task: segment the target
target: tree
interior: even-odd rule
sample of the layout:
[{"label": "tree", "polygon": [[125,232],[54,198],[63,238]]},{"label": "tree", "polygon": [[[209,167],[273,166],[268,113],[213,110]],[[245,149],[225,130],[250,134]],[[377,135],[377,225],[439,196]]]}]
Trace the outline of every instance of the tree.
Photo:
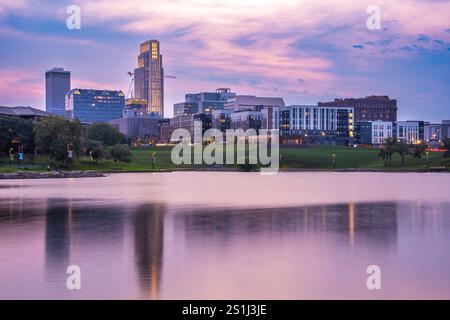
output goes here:
[{"label": "tree", "polygon": [[396,152],[401,156],[402,162],[402,166],[406,165],[405,164],[405,158],[409,151],[409,147],[407,143],[403,141],[399,141],[395,144],[394,148],[395,152]]},{"label": "tree", "polygon": [[413,158],[419,159],[424,155],[426,154],[427,145],[423,142],[420,143],[415,145],[414,146],[411,153],[415,157]]},{"label": "tree", "polygon": [[34,141],[33,124],[32,120],[23,119],[19,117],[11,116],[0,116],[0,152],[7,152],[11,148],[22,146],[25,152],[34,152]]},{"label": "tree", "polygon": [[70,149],[75,157],[80,154],[81,148],[82,124],[77,120],[72,121],[59,117],[47,117],[34,123],[34,130],[36,147],[39,152],[50,154],[49,155],[51,159],[63,163],[69,163],[68,152]]},{"label": "tree", "polygon": [[90,140],[86,140],[85,145],[86,149],[86,153],[84,153],[88,156],[91,156],[94,162],[96,163],[101,159],[105,157],[106,152],[102,142],[100,141]]},{"label": "tree", "polygon": [[450,158],[450,139],[445,139],[443,142],[443,146],[444,150],[443,155],[444,158]]},{"label": "tree", "polygon": [[97,141],[101,141],[105,146],[112,146],[117,144],[121,144],[126,142],[125,136],[112,126],[107,123],[94,123],[88,130],[88,139]]},{"label": "tree", "polygon": [[392,156],[394,152],[394,148],[397,141],[391,137],[389,137],[385,139],[383,146],[378,155],[383,158],[386,167],[387,166],[391,166],[392,162]]},{"label": "tree", "polygon": [[110,155],[114,161],[114,162],[118,163],[123,162],[127,163],[131,162],[131,159],[132,155],[127,145],[117,144],[111,149]]},{"label": "tree", "polygon": [[378,154],[378,156],[382,158],[384,162],[384,166],[388,166],[388,158],[385,148],[384,148],[380,149],[380,150]]}]

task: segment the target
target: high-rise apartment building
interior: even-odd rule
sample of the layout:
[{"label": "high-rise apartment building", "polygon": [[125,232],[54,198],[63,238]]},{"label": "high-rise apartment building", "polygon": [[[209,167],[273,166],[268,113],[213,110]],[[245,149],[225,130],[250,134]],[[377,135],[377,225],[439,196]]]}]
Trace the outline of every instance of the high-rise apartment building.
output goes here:
[{"label": "high-rise apartment building", "polygon": [[65,116],[65,95],[70,91],[71,83],[70,75],[70,71],[65,71],[64,68],[54,68],[45,72],[46,88],[46,111],[53,114],[61,116]]},{"label": "high-rise apartment building", "polygon": [[162,64],[162,56],[160,53],[160,42],[156,40],[150,40],[143,42],[140,46],[140,53],[138,57],[138,67],[134,71],[135,99],[147,99],[147,108],[146,112],[163,117],[164,115],[164,72]]},{"label": "high-rise apartment building", "polygon": [[280,140],[282,143],[295,144],[312,143],[329,144],[337,144],[352,145],[354,133],[354,109],[341,107],[324,107],[304,105],[293,105],[280,108],[279,116]]}]

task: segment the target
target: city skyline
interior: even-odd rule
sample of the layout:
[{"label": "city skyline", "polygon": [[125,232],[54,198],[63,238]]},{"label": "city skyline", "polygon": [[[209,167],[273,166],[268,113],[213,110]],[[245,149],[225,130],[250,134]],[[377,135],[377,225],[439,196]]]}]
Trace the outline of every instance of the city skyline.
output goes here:
[{"label": "city skyline", "polygon": [[10,3],[0,0],[0,39],[7,49],[0,52],[0,105],[28,105],[41,109],[45,109],[45,83],[42,73],[56,66],[72,71],[72,87],[127,91],[129,84],[128,71],[134,70],[136,63],[136,46],[149,39],[160,40],[166,74],[177,77],[165,80],[165,117],[171,117],[174,103],[182,101],[186,93],[208,91],[227,86],[238,94],[284,97],[286,104],[314,104],[340,97],[364,97],[370,95],[388,95],[398,100],[399,119],[422,119],[434,122],[450,118],[450,93],[448,89],[450,64],[450,26],[448,17],[450,2],[409,1],[402,6],[380,0],[382,30],[368,30],[366,26],[368,1],[325,1],[319,4],[308,1],[285,1],[278,3],[271,1],[182,1],[160,1],[149,3],[130,1],[125,4],[108,1],[87,2],[80,1],[82,24],[80,30],[68,30],[65,24],[68,15],[65,10],[70,3],[63,1],[57,5],[46,0],[38,8],[28,1]]}]

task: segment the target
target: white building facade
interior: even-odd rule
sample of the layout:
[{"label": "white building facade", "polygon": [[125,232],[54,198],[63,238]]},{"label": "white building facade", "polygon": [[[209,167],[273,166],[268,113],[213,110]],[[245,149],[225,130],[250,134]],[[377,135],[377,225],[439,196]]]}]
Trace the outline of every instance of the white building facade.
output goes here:
[{"label": "white building facade", "polygon": [[353,108],[345,108],[323,107],[303,105],[294,105],[283,108],[289,111],[289,129],[292,131],[319,131],[323,132],[332,131],[344,131],[353,132]]},{"label": "white building facade", "polygon": [[393,136],[393,128],[394,130],[393,122],[381,121],[373,121],[371,122],[372,126],[372,145],[375,146],[379,146],[383,144],[387,138],[392,138]]},{"label": "white building facade", "polygon": [[396,136],[399,141],[403,141],[409,144],[416,144],[420,143],[424,141],[424,121],[397,121],[396,126]]}]

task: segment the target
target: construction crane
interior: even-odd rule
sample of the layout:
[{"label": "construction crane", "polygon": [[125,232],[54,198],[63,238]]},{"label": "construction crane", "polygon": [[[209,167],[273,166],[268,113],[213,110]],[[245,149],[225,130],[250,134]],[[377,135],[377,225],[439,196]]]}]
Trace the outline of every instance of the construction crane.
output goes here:
[{"label": "construction crane", "polygon": [[[130,71],[127,73],[130,78],[130,83],[126,96],[126,98],[130,98],[133,99],[134,97],[134,89],[133,91],[134,83],[134,73]],[[178,79],[177,76],[169,75],[165,75],[164,78],[173,79]]]},{"label": "construction crane", "polygon": [[[132,72],[128,72],[128,76],[129,75],[131,79],[130,84],[128,90],[126,94],[126,98],[130,98],[133,99],[134,97],[133,84],[134,86],[134,73]],[[131,96],[129,96],[130,94],[131,92]]]}]

